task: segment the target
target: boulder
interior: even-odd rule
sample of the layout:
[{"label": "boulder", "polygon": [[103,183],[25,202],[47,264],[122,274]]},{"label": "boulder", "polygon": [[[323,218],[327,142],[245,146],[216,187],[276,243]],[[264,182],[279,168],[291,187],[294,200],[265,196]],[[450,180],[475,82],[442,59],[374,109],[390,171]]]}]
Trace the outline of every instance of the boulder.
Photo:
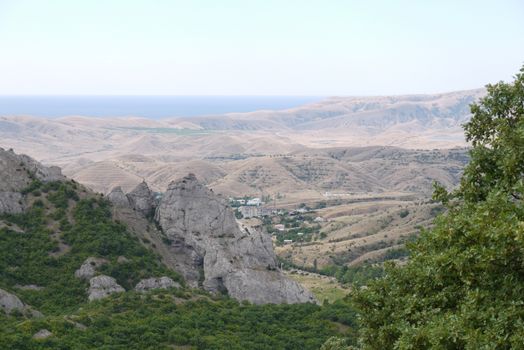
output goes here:
[{"label": "boulder", "polygon": [[9,314],[15,311],[18,311],[28,316],[35,317],[43,317],[42,313],[32,308],[28,305],[24,304],[17,296],[2,289],[0,289],[0,308],[4,313]]},{"label": "boulder", "polygon": [[117,293],[125,292],[125,289],[119,285],[113,277],[102,275],[91,278],[89,282],[90,286],[88,291],[89,295],[88,297],[89,301],[91,301],[105,298],[112,294]]},{"label": "boulder", "polygon": [[25,311],[27,307],[26,306],[17,296],[6,291],[2,289],[0,289],[0,308],[7,314],[9,314],[16,310],[21,312]]},{"label": "boulder", "polygon": [[109,262],[105,259],[101,258],[89,257],[84,262],[80,267],[80,268],[75,271],[75,277],[88,280],[95,276],[96,272],[96,269],[102,265],[107,263]]},{"label": "boulder", "polygon": [[54,334],[53,333],[46,329],[42,329],[37,332],[37,333],[33,335],[33,339],[45,339],[50,337]]},{"label": "boulder", "polygon": [[150,290],[159,289],[180,288],[181,286],[180,284],[174,281],[171,278],[163,276],[165,277],[143,279],[136,285],[135,290],[140,292],[144,292]]},{"label": "boulder", "polygon": [[193,287],[201,287],[213,293],[227,293],[234,298],[259,304],[270,303],[293,303],[316,302],[314,296],[299,284],[285,277],[278,268],[270,236],[257,230],[242,230],[226,200],[216,195],[197,180],[193,173],[178,181],[171,183],[156,209],[155,218],[170,241],[170,249],[174,255],[176,268],[185,278],[188,284]]}]

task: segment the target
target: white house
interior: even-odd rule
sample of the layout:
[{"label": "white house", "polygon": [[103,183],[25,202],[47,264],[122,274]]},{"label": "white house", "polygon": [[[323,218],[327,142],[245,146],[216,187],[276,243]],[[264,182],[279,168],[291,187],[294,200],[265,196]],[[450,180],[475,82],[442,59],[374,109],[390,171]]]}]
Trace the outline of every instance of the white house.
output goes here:
[{"label": "white house", "polygon": [[251,206],[258,206],[262,204],[262,202],[260,198],[251,198],[253,199],[249,199],[246,203],[246,205]]}]

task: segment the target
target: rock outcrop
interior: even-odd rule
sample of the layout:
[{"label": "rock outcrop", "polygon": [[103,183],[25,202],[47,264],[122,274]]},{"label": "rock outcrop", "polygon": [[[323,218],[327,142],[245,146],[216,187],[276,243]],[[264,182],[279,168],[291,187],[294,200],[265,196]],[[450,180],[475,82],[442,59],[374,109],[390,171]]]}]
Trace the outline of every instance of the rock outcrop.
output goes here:
[{"label": "rock outcrop", "polygon": [[155,278],[143,279],[136,285],[135,290],[141,292],[157,289],[181,288],[180,284],[174,281],[171,278],[163,276],[165,277]]},{"label": "rock outcrop", "polygon": [[33,309],[28,305],[24,304],[17,296],[2,289],[0,289],[0,308],[3,312],[7,314],[11,314],[12,312],[17,311],[33,317],[42,317],[43,315],[38,311]]},{"label": "rock outcrop", "polygon": [[113,188],[111,192],[107,195],[107,198],[114,206],[122,208],[129,208],[130,206],[129,200],[127,196],[125,194],[120,186],[116,186],[118,187]]},{"label": "rock outcrop", "polygon": [[129,193],[127,195],[131,208],[139,212],[146,217],[148,217],[154,213],[155,204],[153,192],[149,188],[146,182],[144,181],[139,184]]},{"label": "rock outcrop", "polygon": [[10,191],[15,192],[19,192],[30,184],[33,179],[37,179],[43,182],[58,181],[62,181],[66,178],[62,174],[60,168],[55,166],[47,167],[26,155],[15,154],[13,150],[9,150],[7,151],[0,147],[0,192]]},{"label": "rock outcrop", "polygon": [[0,192],[0,213],[8,213],[15,214],[20,213],[24,211],[25,207],[22,194],[18,192],[4,191],[6,192]]},{"label": "rock outcrop", "polygon": [[27,156],[15,154],[12,149],[7,151],[0,147],[0,213],[20,213],[25,209],[25,205],[21,191],[28,186],[35,179],[45,182],[54,181],[61,181],[65,179],[61,172],[60,168],[53,166],[47,167]]},{"label": "rock outcrop", "polygon": [[259,304],[268,303],[296,303],[316,301],[313,295],[296,282],[287,278],[278,270],[276,258],[269,235],[254,230],[250,231],[240,229],[233,212],[225,199],[218,196],[197,181],[196,177],[191,174],[178,181],[171,183],[161,200],[155,214],[155,218],[171,242],[171,249],[176,260],[176,269],[183,275],[190,286],[197,287],[201,284],[203,288],[214,293],[227,293],[235,299],[248,301]]},{"label": "rock outcrop", "polygon": [[128,208],[133,210],[145,217],[150,217],[154,212],[156,205],[155,194],[150,189],[146,182],[143,181],[135,187],[132,191],[127,194],[125,194],[120,186],[114,187],[107,196],[108,200],[111,201],[114,206],[120,208]]},{"label": "rock outcrop", "polygon": [[114,293],[118,293],[125,292],[125,289],[119,285],[113,277],[103,275],[94,277],[89,280],[90,286],[88,291],[89,295],[88,297],[89,301],[97,300],[105,298]]},{"label": "rock outcrop", "polygon": [[35,339],[45,339],[50,337],[54,334],[53,333],[46,329],[42,329],[35,333],[32,338]]},{"label": "rock outcrop", "polygon": [[15,295],[8,292],[2,289],[0,289],[0,306],[5,313],[9,314],[14,311],[17,310],[22,312],[26,309],[26,305]]},{"label": "rock outcrop", "polygon": [[95,276],[97,268],[108,262],[106,259],[101,258],[89,257],[84,262],[80,267],[80,268],[75,271],[75,277],[88,280]]}]

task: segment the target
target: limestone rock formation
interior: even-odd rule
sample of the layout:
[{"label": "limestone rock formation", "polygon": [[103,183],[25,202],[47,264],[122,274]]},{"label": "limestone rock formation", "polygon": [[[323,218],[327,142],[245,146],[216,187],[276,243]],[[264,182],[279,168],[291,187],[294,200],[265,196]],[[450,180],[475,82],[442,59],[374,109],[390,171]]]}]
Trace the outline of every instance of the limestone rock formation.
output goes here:
[{"label": "limestone rock formation", "polygon": [[42,317],[43,315],[38,311],[33,309],[28,305],[24,304],[17,296],[2,289],[0,289],[0,308],[4,313],[9,314],[15,311],[18,311],[30,316],[35,317]]},{"label": "limestone rock formation", "polygon": [[135,290],[140,292],[144,292],[150,290],[159,289],[180,288],[181,286],[180,284],[174,281],[171,278],[163,276],[165,277],[155,278],[143,279],[136,285]]},{"label": "limestone rock formation", "polygon": [[0,289],[0,307],[5,313],[9,314],[14,311],[16,310],[20,311],[24,311],[26,309],[26,305],[15,295],[8,292],[2,289]]},{"label": "limestone rock formation", "polygon": [[171,242],[171,249],[176,260],[176,269],[183,275],[190,286],[197,287],[201,283],[204,289],[216,293],[227,292],[231,297],[259,304],[268,303],[295,303],[316,301],[313,295],[296,282],[287,278],[278,270],[276,257],[272,247],[272,242],[268,235],[255,230],[251,231],[243,230],[239,227],[233,212],[225,199],[216,195],[199,182],[194,175],[190,174],[179,181],[170,184],[156,211],[155,218]]},{"label": "limestone rock formation", "polygon": [[89,257],[84,262],[80,267],[80,268],[75,271],[75,275],[77,278],[84,279],[88,280],[95,276],[96,272],[96,269],[102,265],[108,262],[106,259],[101,258]]},{"label": "limestone rock formation", "polygon": [[114,206],[122,208],[126,208],[130,207],[129,199],[128,198],[125,194],[120,186],[116,186],[118,187],[113,188],[111,192],[107,195],[107,198]]},{"label": "limestone rock formation", "polygon": [[34,334],[32,338],[35,339],[45,339],[50,337],[54,334],[53,333],[46,329],[41,329],[35,334]]},{"label": "limestone rock formation", "polygon": [[103,275],[99,275],[90,279],[90,286],[88,291],[89,295],[88,297],[89,301],[91,301],[105,298],[114,293],[118,293],[125,292],[125,289],[119,285],[113,277]]},{"label": "limestone rock formation", "polygon": [[37,179],[43,182],[57,181],[61,181],[65,179],[61,172],[60,168],[55,166],[47,167],[38,162],[26,155],[16,155],[12,149],[7,151],[0,147],[0,192],[10,191],[14,192],[18,192],[30,184],[33,179]]},{"label": "limestone rock formation", "polygon": [[60,181],[66,179],[61,173],[60,167],[47,167],[27,156],[15,154],[13,150],[5,150],[0,147],[0,213],[21,213],[25,208],[25,204],[21,193],[20,192],[30,184],[34,178],[44,182],[55,181]]},{"label": "limestone rock formation", "polygon": [[23,212],[25,208],[25,203],[24,205],[22,194],[18,192],[4,191],[6,192],[0,192],[0,213],[10,213],[15,214]]},{"label": "limestone rock formation", "polygon": [[154,201],[154,194],[149,188],[146,182],[143,181],[134,188],[131,192],[126,195],[132,208],[143,215],[147,217],[153,214],[155,204]]}]

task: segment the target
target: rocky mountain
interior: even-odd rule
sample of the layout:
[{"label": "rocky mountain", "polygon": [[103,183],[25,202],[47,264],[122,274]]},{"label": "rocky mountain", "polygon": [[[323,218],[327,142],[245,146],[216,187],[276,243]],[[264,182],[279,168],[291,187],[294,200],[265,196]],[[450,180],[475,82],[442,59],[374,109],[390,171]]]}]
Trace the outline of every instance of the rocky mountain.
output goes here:
[{"label": "rocky mountain", "polygon": [[[164,265],[160,267],[156,263],[149,266],[140,264],[137,271],[125,272],[140,274],[155,268],[165,274],[168,269],[181,273],[190,287],[201,288],[215,294],[226,294],[233,298],[259,304],[272,303],[295,303],[316,302],[314,296],[297,283],[286,278],[277,268],[277,262],[269,235],[252,229],[241,229],[226,201],[201,184],[191,175],[171,184],[161,200],[143,181],[127,194],[117,187],[107,197],[113,203],[112,214],[107,207],[105,214],[99,211],[108,205],[101,197],[62,176],[59,167],[46,167],[26,156],[9,151],[0,150],[0,233],[5,234],[1,229],[13,230],[26,239],[34,235],[34,242],[18,243],[29,245],[43,240],[44,256],[67,257],[65,261],[84,259],[69,276],[77,281],[73,283],[89,283],[87,294],[90,301],[107,297],[112,294],[125,292],[131,286],[141,291],[158,288],[174,288],[181,286],[166,275],[150,275],[140,281],[121,280],[119,274],[110,274],[133,261],[124,255],[111,258],[114,254],[123,254],[122,246],[136,244],[140,241],[147,249],[163,258]],[[124,241],[113,243],[109,237],[97,239],[95,229],[103,235],[119,235],[124,230],[129,230]],[[26,305],[15,296],[3,291],[2,298],[14,305]],[[114,227],[115,232],[108,231],[111,226],[111,217],[128,227]],[[11,277],[4,281],[8,286],[20,280]],[[95,227],[103,223],[95,215],[101,215],[107,226]],[[5,264],[17,263],[17,259],[10,258]],[[0,276],[0,287],[4,287],[2,278],[7,276]],[[125,242],[135,238],[136,243]],[[9,239],[16,239],[16,235],[10,235]],[[20,216],[4,216],[15,213]],[[80,232],[87,236],[79,238]],[[81,254],[83,245],[87,250]],[[88,211],[80,215],[79,210]]]},{"label": "rocky mountain", "polygon": [[171,183],[161,200],[155,214],[155,219],[160,225],[171,243],[171,247],[176,257],[177,270],[181,272],[189,284],[196,287],[201,283],[206,290],[216,293],[226,293],[239,300],[247,300],[254,303],[290,303],[311,302],[315,300],[312,294],[297,283],[287,278],[279,271],[276,258],[269,235],[247,227],[242,230],[226,200],[216,195],[199,182],[194,175],[190,174],[179,181]]}]

